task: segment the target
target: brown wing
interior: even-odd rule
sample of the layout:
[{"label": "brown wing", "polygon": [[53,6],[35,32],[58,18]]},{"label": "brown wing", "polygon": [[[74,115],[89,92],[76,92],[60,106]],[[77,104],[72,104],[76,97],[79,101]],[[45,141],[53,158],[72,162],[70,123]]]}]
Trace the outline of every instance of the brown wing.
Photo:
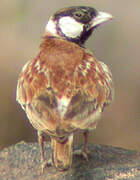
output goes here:
[{"label": "brown wing", "polygon": [[47,129],[53,133],[55,133],[57,127],[60,123],[61,119],[56,106],[57,98],[61,98],[64,96],[71,98],[73,94],[74,90],[73,74],[78,64],[81,60],[83,56],[83,50],[77,45],[73,43],[70,43],[66,41],[53,38],[45,39],[41,46],[41,50],[39,54],[33,61],[29,61],[24,67],[19,77],[17,89],[17,100],[21,105],[26,112],[29,119],[32,124],[36,129],[41,130]]},{"label": "brown wing", "polygon": [[58,97],[62,97],[64,94],[68,96],[68,94],[71,96],[73,89],[73,72],[74,74],[76,68],[81,61],[84,53],[82,48],[81,48],[77,45],[73,43],[68,42],[64,40],[53,38],[49,38],[45,39],[41,46],[41,50],[38,56],[32,61],[30,61],[24,66],[19,78],[17,90],[17,98],[18,102],[22,104],[26,104],[33,101],[31,100],[36,97],[41,91],[46,89],[47,88],[52,88],[57,95]]},{"label": "brown wing", "polygon": [[[19,103],[23,106],[31,122],[36,129],[58,136],[61,136],[78,128],[83,129],[89,128],[94,121],[90,118],[95,119],[100,114],[105,105],[111,101],[112,97],[112,79],[111,74],[107,67],[107,66],[93,58],[93,56],[84,49],[73,43],[62,40],[55,38],[46,38],[41,46],[41,50],[37,58],[27,64],[23,69],[20,75],[18,83],[17,92],[17,99]],[[63,104],[58,102],[64,102]]]},{"label": "brown wing", "polygon": [[67,111],[65,115],[65,119],[67,122],[68,118],[71,121],[71,125],[77,128],[84,129],[91,129],[96,127],[96,121],[100,116],[106,105],[110,104],[111,100],[112,102],[114,92],[113,88],[112,77],[111,73],[107,66],[102,62],[98,61],[89,53],[85,51],[84,56],[82,60],[82,63],[78,65],[75,77],[76,85],[76,92],[73,96],[69,105]]}]

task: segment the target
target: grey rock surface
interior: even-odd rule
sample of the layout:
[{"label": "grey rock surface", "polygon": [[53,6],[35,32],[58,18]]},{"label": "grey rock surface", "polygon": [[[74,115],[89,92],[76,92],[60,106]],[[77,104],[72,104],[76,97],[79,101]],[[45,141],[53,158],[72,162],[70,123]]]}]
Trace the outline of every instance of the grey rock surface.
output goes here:
[{"label": "grey rock surface", "polygon": [[[104,145],[88,145],[88,149],[90,150],[89,161],[87,162],[83,157],[74,155],[73,160],[72,168],[67,171],[63,172],[58,171],[53,167],[47,167],[43,173],[41,172],[40,155],[39,145],[36,143],[29,143],[21,142],[17,144],[4,149],[0,153],[0,180],[126,180],[140,180],[140,153],[133,150],[127,150],[120,148],[113,147]],[[48,143],[45,148],[46,148],[45,152],[48,160],[51,156],[51,152],[50,143]],[[76,149],[80,149],[79,145]]]}]

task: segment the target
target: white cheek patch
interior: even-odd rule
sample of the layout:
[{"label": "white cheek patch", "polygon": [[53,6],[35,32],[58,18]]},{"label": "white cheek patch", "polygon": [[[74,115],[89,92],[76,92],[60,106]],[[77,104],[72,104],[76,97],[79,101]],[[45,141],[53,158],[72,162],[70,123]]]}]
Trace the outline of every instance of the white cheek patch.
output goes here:
[{"label": "white cheek patch", "polygon": [[71,38],[75,38],[79,36],[80,36],[80,35],[83,30],[83,25],[79,22],[78,22],[74,19],[71,17],[65,16],[67,17],[64,17],[60,18],[59,22],[59,26],[61,30],[64,35]]}]

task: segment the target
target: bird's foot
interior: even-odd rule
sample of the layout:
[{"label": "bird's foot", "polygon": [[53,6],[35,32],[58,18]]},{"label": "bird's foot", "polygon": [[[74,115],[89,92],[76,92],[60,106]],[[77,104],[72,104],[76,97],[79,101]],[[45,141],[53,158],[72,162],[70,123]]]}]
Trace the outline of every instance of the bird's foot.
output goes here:
[{"label": "bird's foot", "polygon": [[90,153],[90,151],[86,150],[78,149],[80,150],[75,150],[73,154],[75,155],[79,155],[84,157],[84,160],[85,158],[87,162],[88,160],[88,156]]},{"label": "bird's foot", "polygon": [[48,161],[42,160],[41,165],[42,173],[44,173],[45,168],[48,167],[52,166],[52,160],[50,158]]}]

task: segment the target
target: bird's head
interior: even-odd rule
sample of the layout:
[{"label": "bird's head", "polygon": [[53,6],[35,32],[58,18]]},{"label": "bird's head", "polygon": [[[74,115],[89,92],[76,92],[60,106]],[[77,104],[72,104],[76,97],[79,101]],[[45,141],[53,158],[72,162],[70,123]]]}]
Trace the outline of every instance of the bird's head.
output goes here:
[{"label": "bird's head", "polygon": [[91,34],[95,28],[104,23],[112,19],[112,15],[111,15],[107,13],[98,11],[95,9],[91,7],[81,6],[76,6],[74,7],[64,8],[58,11],[52,16],[50,18],[45,30],[46,32],[52,36],[60,37],[65,39],[76,43],[80,45],[84,44],[84,43],[88,38]]}]

